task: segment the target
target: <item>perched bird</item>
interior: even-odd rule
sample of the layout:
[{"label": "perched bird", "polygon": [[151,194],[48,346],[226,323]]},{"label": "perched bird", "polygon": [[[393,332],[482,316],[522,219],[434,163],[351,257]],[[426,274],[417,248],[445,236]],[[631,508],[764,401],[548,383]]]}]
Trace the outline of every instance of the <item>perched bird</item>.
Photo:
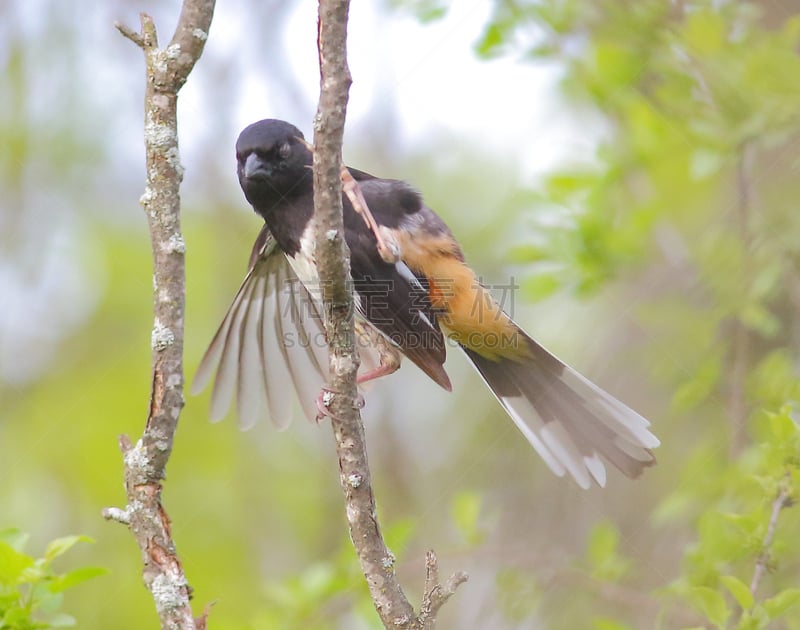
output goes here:
[{"label": "perched bird", "polygon": [[[403,181],[378,178],[356,169],[349,169],[375,222],[371,228],[343,194],[345,238],[350,250],[361,367],[358,378],[360,384],[394,371],[400,362],[392,359],[402,353],[446,391],[452,388],[444,367],[447,336],[461,348],[513,421],[555,474],[562,477],[567,471],[582,488],[607,483],[603,458],[633,479],[655,462],[651,449],[659,445],[646,419],[560,361],[527,335],[499,306],[466,263],[461,248],[444,222],[424,204],[419,193]],[[314,253],[312,154],[299,129],[284,121],[269,119],[254,123],[242,131],[236,145],[238,179],[248,201],[265,222],[252,251],[247,275],[199,367],[192,386],[195,393],[205,388],[216,371],[211,404],[212,421],[224,417],[235,394],[241,423],[245,428],[267,414],[280,429],[291,421],[292,389],[296,392],[307,417],[317,416],[317,397],[329,371]],[[382,236],[395,247],[395,260],[387,259],[378,246]]]}]

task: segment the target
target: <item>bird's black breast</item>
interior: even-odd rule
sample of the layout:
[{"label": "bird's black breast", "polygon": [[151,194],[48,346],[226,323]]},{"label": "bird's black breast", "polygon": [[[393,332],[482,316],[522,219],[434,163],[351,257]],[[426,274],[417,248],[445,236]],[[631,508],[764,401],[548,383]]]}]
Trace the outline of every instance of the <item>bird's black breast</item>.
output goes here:
[{"label": "bird's black breast", "polygon": [[313,197],[310,193],[289,199],[283,199],[280,203],[264,208],[255,207],[256,212],[263,218],[281,250],[290,256],[294,256],[300,250],[302,237],[313,216]]}]

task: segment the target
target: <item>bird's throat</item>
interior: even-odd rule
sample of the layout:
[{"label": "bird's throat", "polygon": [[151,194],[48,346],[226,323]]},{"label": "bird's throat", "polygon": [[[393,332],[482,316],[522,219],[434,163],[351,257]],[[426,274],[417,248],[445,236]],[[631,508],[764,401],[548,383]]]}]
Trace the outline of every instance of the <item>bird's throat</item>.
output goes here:
[{"label": "bird's throat", "polygon": [[290,202],[284,199],[281,203],[275,204],[269,207],[254,207],[255,211],[263,218],[278,245],[284,253],[290,256],[294,256],[301,250],[301,239],[311,221],[313,214],[313,201],[309,199]]}]

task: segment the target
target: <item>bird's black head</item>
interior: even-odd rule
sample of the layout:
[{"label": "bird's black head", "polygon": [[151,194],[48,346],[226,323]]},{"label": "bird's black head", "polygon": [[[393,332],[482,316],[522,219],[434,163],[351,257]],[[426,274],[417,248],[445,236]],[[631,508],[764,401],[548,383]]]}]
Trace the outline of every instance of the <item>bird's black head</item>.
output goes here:
[{"label": "bird's black head", "polygon": [[312,185],[311,173],[312,155],[304,143],[302,132],[294,126],[284,121],[273,119],[267,119],[251,124],[242,131],[236,143],[237,171],[240,184],[247,199],[259,213],[267,212],[277,204],[310,190]]}]

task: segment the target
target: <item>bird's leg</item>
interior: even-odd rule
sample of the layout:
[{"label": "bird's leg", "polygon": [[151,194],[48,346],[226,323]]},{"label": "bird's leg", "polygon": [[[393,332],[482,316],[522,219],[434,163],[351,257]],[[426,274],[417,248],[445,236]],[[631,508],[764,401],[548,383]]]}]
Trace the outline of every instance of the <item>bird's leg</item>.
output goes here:
[{"label": "bird's leg", "polygon": [[382,364],[373,370],[358,376],[357,383],[360,385],[375,379],[394,373],[399,368],[399,364],[388,365]]},{"label": "bird's leg", "polygon": [[[401,364],[402,355],[399,350],[392,345],[373,327],[357,319],[355,323],[356,332],[361,339],[360,343],[365,343],[378,352],[379,356],[379,364],[376,368],[357,376],[357,384],[361,385],[376,379],[393,373],[398,370]],[[319,422],[326,417],[331,417],[330,406],[334,396],[340,393],[324,385],[316,401],[318,413],[315,421]],[[355,405],[359,410],[365,406],[365,399],[359,393],[355,401]]]},{"label": "bird's leg", "polygon": [[379,365],[373,369],[357,376],[357,383],[360,385],[376,379],[393,373],[398,370],[401,364],[402,355],[398,349],[392,344],[376,329],[371,325],[358,318],[355,323],[355,330],[359,338],[359,343],[377,351],[379,356]]}]

